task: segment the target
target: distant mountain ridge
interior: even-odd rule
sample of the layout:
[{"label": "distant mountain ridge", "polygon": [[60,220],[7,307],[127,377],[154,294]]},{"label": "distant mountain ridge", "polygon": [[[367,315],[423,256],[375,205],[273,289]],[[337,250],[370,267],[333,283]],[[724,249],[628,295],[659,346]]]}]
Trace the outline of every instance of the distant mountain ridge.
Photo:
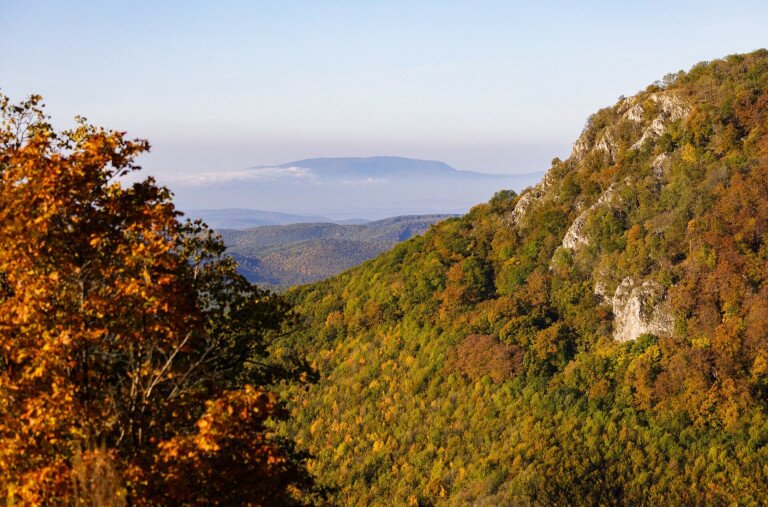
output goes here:
[{"label": "distant mountain ridge", "polygon": [[241,208],[227,208],[223,209],[193,209],[186,212],[187,216],[194,219],[199,218],[212,228],[217,229],[246,229],[259,226],[280,225],[285,225],[301,223],[325,223],[358,224],[370,222],[368,220],[362,219],[333,220],[322,216],[302,215]]},{"label": "distant mountain ridge", "polygon": [[398,243],[426,231],[431,225],[455,215],[425,215],[421,216],[399,216],[362,224],[316,223],[303,223],[254,227],[246,230],[223,229],[218,231],[222,236],[229,252],[238,262],[240,272],[251,282],[274,289],[282,289],[325,279],[374,257],[388,250]]},{"label": "distant mountain ridge", "polygon": [[[311,158],[282,164],[276,167],[285,169],[295,167],[309,169],[325,176],[342,177],[358,177],[362,176],[379,178],[394,177],[416,177],[439,176],[503,178],[510,176],[505,174],[493,174],[459,170],[443,162],[431,160],[425,160],[391,156],[373,156],[368,157]],[[273,166],[258,166],[253,169],[263,169]]]},{"label": "distant mountain ridge", "polygon": [[[544,172],[520,174],[490,174],[458,170],[443,162],[390,156],[313,158],[272,165],[262,165],[236,170],[180,175],[169,183],[174,188],[176,204],[181,208],[189,210],[236,209],[272,210],[279,213],[305,215],[315,218],[304,222],[335,221],[343,219],[361,219],[375,220],[390,216],[465,213],[476,202],[486,201],[499,189],[521,190],[538,182]],[[223,223],[218,227],[244,227],[284,222],[270,217],[237,217],[235,222]],[[213,221],[222,217],[203,217]]]}]

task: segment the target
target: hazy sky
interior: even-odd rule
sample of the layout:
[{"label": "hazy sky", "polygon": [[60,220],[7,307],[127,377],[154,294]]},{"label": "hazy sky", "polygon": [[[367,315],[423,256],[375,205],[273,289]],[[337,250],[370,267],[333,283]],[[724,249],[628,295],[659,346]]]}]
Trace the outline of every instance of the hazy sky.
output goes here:
[{"label": "hazy sky", "polygon": [[320,156],[396,155],[441,160],[461,169],[495,172],[528,172],[546,169],[552,157],[566,155],[589,114],[645,87],[668,72],[689,68],[696,62],[768,46],[768,1],[565,2],[463,1],[287,1],[158,1],[48,1],[0,0],[0,90],[16,99],[33,92],[43,94],[56,123],[66,127],[73,116],[80,113],[93,122],[150,139],[154,153],[142,160],[146,169],[157,174],[226,170]]}]

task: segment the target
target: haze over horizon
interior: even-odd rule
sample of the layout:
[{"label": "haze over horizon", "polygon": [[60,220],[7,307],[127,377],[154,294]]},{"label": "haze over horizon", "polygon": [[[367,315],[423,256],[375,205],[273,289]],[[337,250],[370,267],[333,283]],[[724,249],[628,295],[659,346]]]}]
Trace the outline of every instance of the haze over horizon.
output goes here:
[{"label": "haze over horizon", "polygon": [[[375,219],[403,215],[418,215],[447,213],[462,214],[478,203],[486,201],[500,189],[511,189],[518,191],[536,183],[542,177],[543,172],[515,175],[489,174],[458,170],[442,162],[393,157],[369,157],[365,158],[325,158],[301,160],[274,166],[253,167],[234,171],[215,171],[190,175],[179,174],[159,178],[159,182],[168,185],[175,194],[174,201],[179,208],[188,211],[203,208],[242,208],[325,216],[332,219]],[[190,213],[197,217],[206,218],[207,214]]]},{"label": "haze over horizon", "polygon": [[306,158],[390,155],[442,161],[462,170],[498,173],[528,173],[547,169],[553,156],[565,157],[590,112],[615,101],[618,93],[633,94],[647,85],[649,76],[662,77],[667,72],[730,53],[748,51],[765,45],[764,26],[768,5],[754,1],[734,1],[726,12],[718,2],[651,2],[643,8],[602,2],[577,5],[559,1],[528,4],[513,2],[290,2],[132,2],[130,6],[84,0],[65,3],[49,1],[0,4],[0,44],[11,49],[0,53],[1,89],[15,101],[31,93],[42,93],[58,126],[69,126],[68,120],[79,114],[93,122],[151,140],[153,152],[139,160],[149,174],[226,172]]}]

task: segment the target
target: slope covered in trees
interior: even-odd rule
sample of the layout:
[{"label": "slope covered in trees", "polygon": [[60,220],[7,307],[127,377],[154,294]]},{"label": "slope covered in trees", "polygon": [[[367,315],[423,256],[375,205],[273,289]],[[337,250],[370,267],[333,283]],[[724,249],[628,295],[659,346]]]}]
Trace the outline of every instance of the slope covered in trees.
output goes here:
[{"label": "slope covered in trees", "polygon": [[766,501],[765,485],[768,480],[768,170],[768,50],[696,65],[592,115],[567,161],[555,160],[543,182],[521,194],[501,192],[463,217],[448,220],[367,263],[330,280],[288,292],[306,319],[306,330],[288,338],[289,345],[307,353],[322,379],[308,390],[285,386],[296,417],[281,427],[315,456],[310,468],[324,483],[338,485],[337,501],[346,504],[605,504],[756,503]]},{"label": "slope covered in trees", "polygon": [[256,227],[244,230],[219,230],[230,254],[238,261],[238,269],[248,280],[261,286],[276,289],[323,280],[385,252],[397,243],[427,230],[429,226],[452,215],[419,215],[394,217],[362,224],[307,223]]}]

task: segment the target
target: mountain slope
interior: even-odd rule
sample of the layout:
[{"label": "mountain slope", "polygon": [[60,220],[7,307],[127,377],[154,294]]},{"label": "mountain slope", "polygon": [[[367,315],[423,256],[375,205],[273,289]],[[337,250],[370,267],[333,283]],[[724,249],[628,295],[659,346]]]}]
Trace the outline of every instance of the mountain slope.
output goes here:
[{"label": "mountain slope", "polygon": [[309,223],[258,227],[245,230],[219,230],[229,251],[238,261],[240,272],[252,282],[278,289],[313,282],[327,278],[359,264],[391,248],[397,243],[424,232],[433,224],[451,215],[427,215],[394,217],[364,224]]},{"label": "mountain slope", "polygon": [[284,345],[306,352],[322,379],[308,390],[286,388],[284,394],[293,400],[295,421],[283,429],[316,456],[311,468],[325,483],[337,485],[340,504],[640,504],[755,503],[767,501],[764,485],[768,479],[768,259],[768,56],[765,50],[694,66],[592,115],[568,160],[555,162],[541,183],[521,194],[501,192],[463,217],[447,220],[425,233],[338,277],[290,292],[307,323],[307,329],[288,338]]}]

